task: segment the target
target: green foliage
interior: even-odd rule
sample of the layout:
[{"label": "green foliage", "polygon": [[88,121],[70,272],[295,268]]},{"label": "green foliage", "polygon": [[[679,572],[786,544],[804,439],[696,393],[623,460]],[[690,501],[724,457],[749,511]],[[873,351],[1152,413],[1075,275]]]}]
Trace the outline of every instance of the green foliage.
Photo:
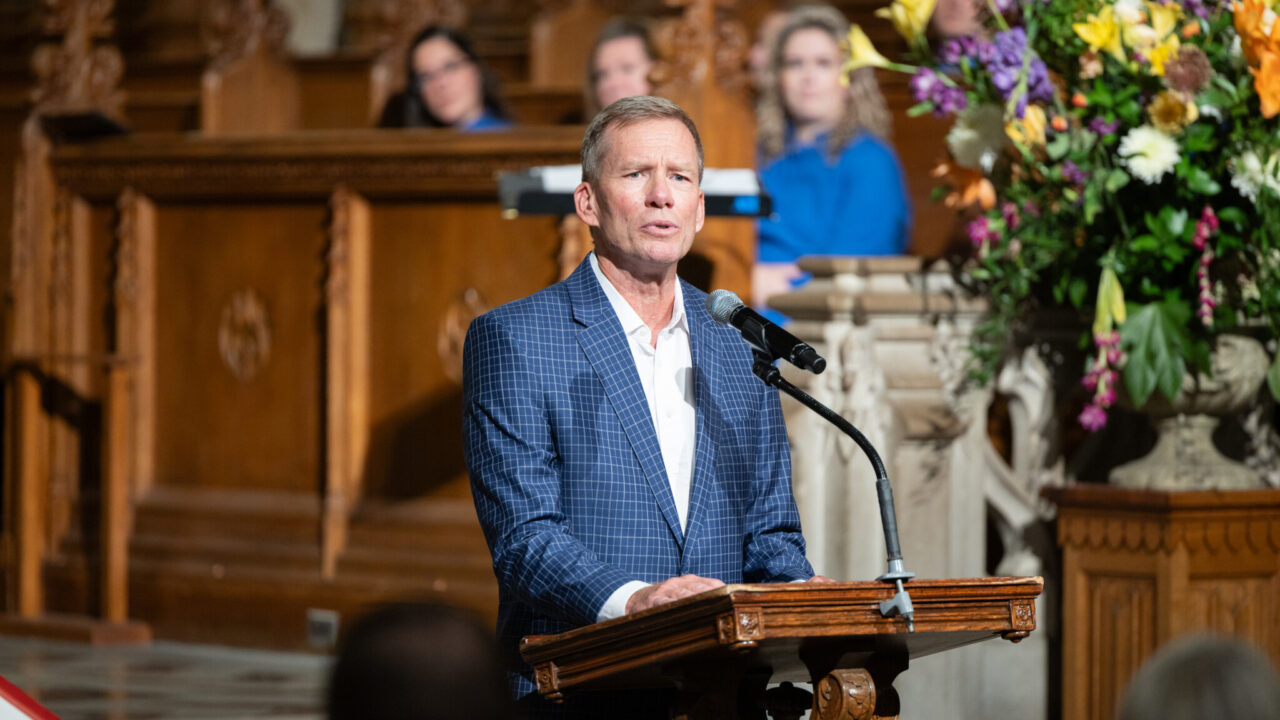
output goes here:
[{"label": "green foliage", "polygon": [[[1055,84],[1052,98],[1030,97],[1026,122],[1042,117],[1043,136],[1020,134],[1018,143],[992,142],[994,162],[980,169],[999,197],[995,208],[969,211],[997,236],[981,241],[967,279],[989,302],[989,313],[973,334],[971,373],[980,382],[993,378],[1016,329],[1039,308],[1065,305],[1093,315],[1100,296],[1127,309],[1124,317],[1111,312],[1125,354],[1119,362],[1128,393],[1141,404],[1155,391],[1174,396],[1187,372],[1207,368],[1214,335],[1242,324],[1264,325],[1280,337],[1280,121],[1262,116],[1252,70],[1240,50],[1230,3],[1211,4],[1208,19],[1195,18],[1181,3],[1143,3],[1145,29],[1154,33],[1154,13],[1178,12],[1169,34],[1156,40],[1177,45],[1162,75],[1150,62],[1153,47],[1134,48],[1144,33],[1121,29],[1123,61],[1100,49],[1093,51],[1078,28],[1096,20],[1103,0],[1030,1],[1018,3],[1018,12],[1001,19],[986,13],[984,38],[995,40],[1012,25],[1022,24],[1029,42],[1014,92],[1028,92],[1031,64],[1042,60]],[[990,56],[974,50],[951,67],[939,64],[937,50],[922,45],[912,48],[915,61],[945,75],[964,92],[969,109],[958,119],[962,124],[976,108],[995,106],[1012,122],[1017,104],[1007,93],[1008,77],[997,81]],[[1187,67],[1173,67],[1189,56],[1201,56],[1209,71],[1204,85],[1185,94],[1170,78],[1188,76]],[[1267,381],[1280,399],[1280,365],[1273,364]],[[1199,226],[1207,211],[1221,223],[1214,233]],[[1146,144],[1158,129],[1164,144]],[[1110,272],[1114,286],[1098,286]],[[911,112],[931,110],[922,103]],[[1208,268],[1204,282],[1197,270]]]},{"label": "green foliage", "polygon": [[1156,387],[1171,401],[1179,392],[1186,369],[1190,341],[1187,330],[1191,312],[1184,302],[1176,300],[1129,306],[1127,319],[1120,329],[1122,348],[1130,358],[1123,369],[1126,388],[1136,406],[1141,407]]}]

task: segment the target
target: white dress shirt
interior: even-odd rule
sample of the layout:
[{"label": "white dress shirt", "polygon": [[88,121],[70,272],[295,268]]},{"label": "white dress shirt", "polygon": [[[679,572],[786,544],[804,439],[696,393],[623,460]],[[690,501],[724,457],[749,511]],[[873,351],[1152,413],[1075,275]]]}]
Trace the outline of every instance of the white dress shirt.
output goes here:
[{"label": "white dress shirt", "polygon": [[[656,345],[652,344],[652,331],[602,272],[595,254],[591,252],[589,259],[593,271],[610,302],[626,335],[648,405],[683,533],[687,526],[696,430],[696,418],[689,327],[685,312],[682,289],[678,279],[675,286],[673,311],[670,321],[658,334]],[[599,611],[598,621],[625,615],[625,605],[633,593],[648,584],[641,581],[630,581],[614,592]]]}]

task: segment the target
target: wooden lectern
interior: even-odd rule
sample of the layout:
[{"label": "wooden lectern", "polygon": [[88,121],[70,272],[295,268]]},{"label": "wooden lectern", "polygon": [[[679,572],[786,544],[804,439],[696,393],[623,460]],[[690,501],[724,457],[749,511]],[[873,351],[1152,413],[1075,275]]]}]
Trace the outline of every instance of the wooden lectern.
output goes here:
[{"label": "wooden lectern", "polygon": [[730,585],[658,608],[555,635],[525,637],[520,654],[534,667],[539,694],[555,701],[577,692],[647,688],[676,688],[672,718],[765,718],[765,707],[775,718],[796,717],[808,706],[808,693],[786,685],[766,691],[767,683],[813,682],[812,719],[866,720],[896,718],[900,703],[891,682],[915,658],[1000,636],[1016,642],[1035,629],[1035,600],[1044,588],[1041,577],[912,581],[907,584],[915,609],[914,632],[908,632],[905,619],[880,617],[879,603],[892,597],[894,586],[879,582]]}]

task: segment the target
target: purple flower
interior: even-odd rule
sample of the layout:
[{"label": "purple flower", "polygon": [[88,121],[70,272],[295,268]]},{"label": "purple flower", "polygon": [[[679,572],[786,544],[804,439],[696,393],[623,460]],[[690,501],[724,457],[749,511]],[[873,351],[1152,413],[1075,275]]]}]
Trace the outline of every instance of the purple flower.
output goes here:
[{"label": "purple flower", "polygon": [[1006,101],[1017,91],[1019,77],[1023,71],[1024,54],[1032,53],[1027,62],[1026,92],[1019,96],[1015,111],[1018,118],[1024,117],[1027,101],[1052,101],[1054,91],[1045,63],[1028,48],[1025,30],[1019,26],[995,35],[989,59],[985,62],[992,78],[992,83]]},{"label": "purple flower", "polygon": [[1119,121],[1107,122],[1104,117],[1099,116],[1090,121],[1089,125],[1089,129],[1101,136],[1108,136],[1114,134],[1119,127]]},{"label": "purple flower", "polygon": [[967,98],[963,90],[955,87],[943,86],[938,94],[938,97],[935,101],[935,115],[940,117],[947,114],[955,114],[964,110],[967,106]]},{"label": "purple flower", "polygon": [[1078,420],[1082,427],[1091,432],[1096,432],[1106,426],[1107,418],[1107,413],[1101,406],[1091,403],[1085,407],[1079,415]]},{"label": "purple flower", "polygon": [[1209,19],[1210,12],[1203,0],[1183,0],[1182,4],[1188,12],[1202,19]]},{"label": "purple flower", "polygon": [[991,229],[988,219],[984,216],[970,222],[967,226],[967,233],[972,243],[976,246],[981,246],[988,242],[998,240],[999,235]]},{"label": "purple flower", "polygon": [[932,69],[926,67],[919,69],[909,82],[909,87],[915,102],[933,101],[937,89],[943,86],[943,82]]},{"label": "purple flower", "polygon": [[1006,227],[1010,230],[1016,229],[1020,223],[1020,219],[1017,206],[1011,202],[1004,202],[1001,207],[1001,211]]},{"label": "purple flower", "polygon": [[949,86],[943,78],[930,68],[921,68],[911,80],[909,87],[915,102],[928,102],[932,104],[935,116],[941,117],[945,115],[957,113],[967,107],[967,99],[963,91],[958,88]]},{"label": "purple flower", "polygon": [[959,64],[961,60],[978,55],[979,40],[972,36],[963,36],[947,40],[941,47],[938,56],[941,62],[952,65]]},{"label": "purple flower", "polygon": [[1061,164],[1061,172],[1064,180],[1074,185],[1084,185],[1088,179],[1088,174],[1071,161],[1068,160]]}]

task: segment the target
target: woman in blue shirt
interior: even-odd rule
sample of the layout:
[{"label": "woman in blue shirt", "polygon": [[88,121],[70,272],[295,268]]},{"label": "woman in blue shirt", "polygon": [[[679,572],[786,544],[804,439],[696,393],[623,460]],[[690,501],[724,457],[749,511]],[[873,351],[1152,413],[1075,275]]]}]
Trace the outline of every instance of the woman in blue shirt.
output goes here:
[{"label": "woman in blue shirt", "polygon": [[406,89],[389,100],[379,122],[379,127],[427,127],[450,128],[465,132],[486,131],[510,127],[505,106],[498,93],[496,78],[481,62],[465,36],[453,29],[434,24],[423,30],[411,41],[406,59]]},{"label": "woman in blue shirt", "polygon": [[910,234],[910,211],[901,165],[887,142],[892,118],[870,68],[855,72],[847,88],[839,82],[844,55],[839,45],[850,25],[835,8],[817,6],[799,8],[790,14],[771,44],[758,107],[758,131],[761,182],[773,201],[774,216],[760,220],[756,271],[753,276],[755,305],[762,307],[769,296],[786,291],[805,279],[794,263],[803,255],[889,255],[905,253]]}]

